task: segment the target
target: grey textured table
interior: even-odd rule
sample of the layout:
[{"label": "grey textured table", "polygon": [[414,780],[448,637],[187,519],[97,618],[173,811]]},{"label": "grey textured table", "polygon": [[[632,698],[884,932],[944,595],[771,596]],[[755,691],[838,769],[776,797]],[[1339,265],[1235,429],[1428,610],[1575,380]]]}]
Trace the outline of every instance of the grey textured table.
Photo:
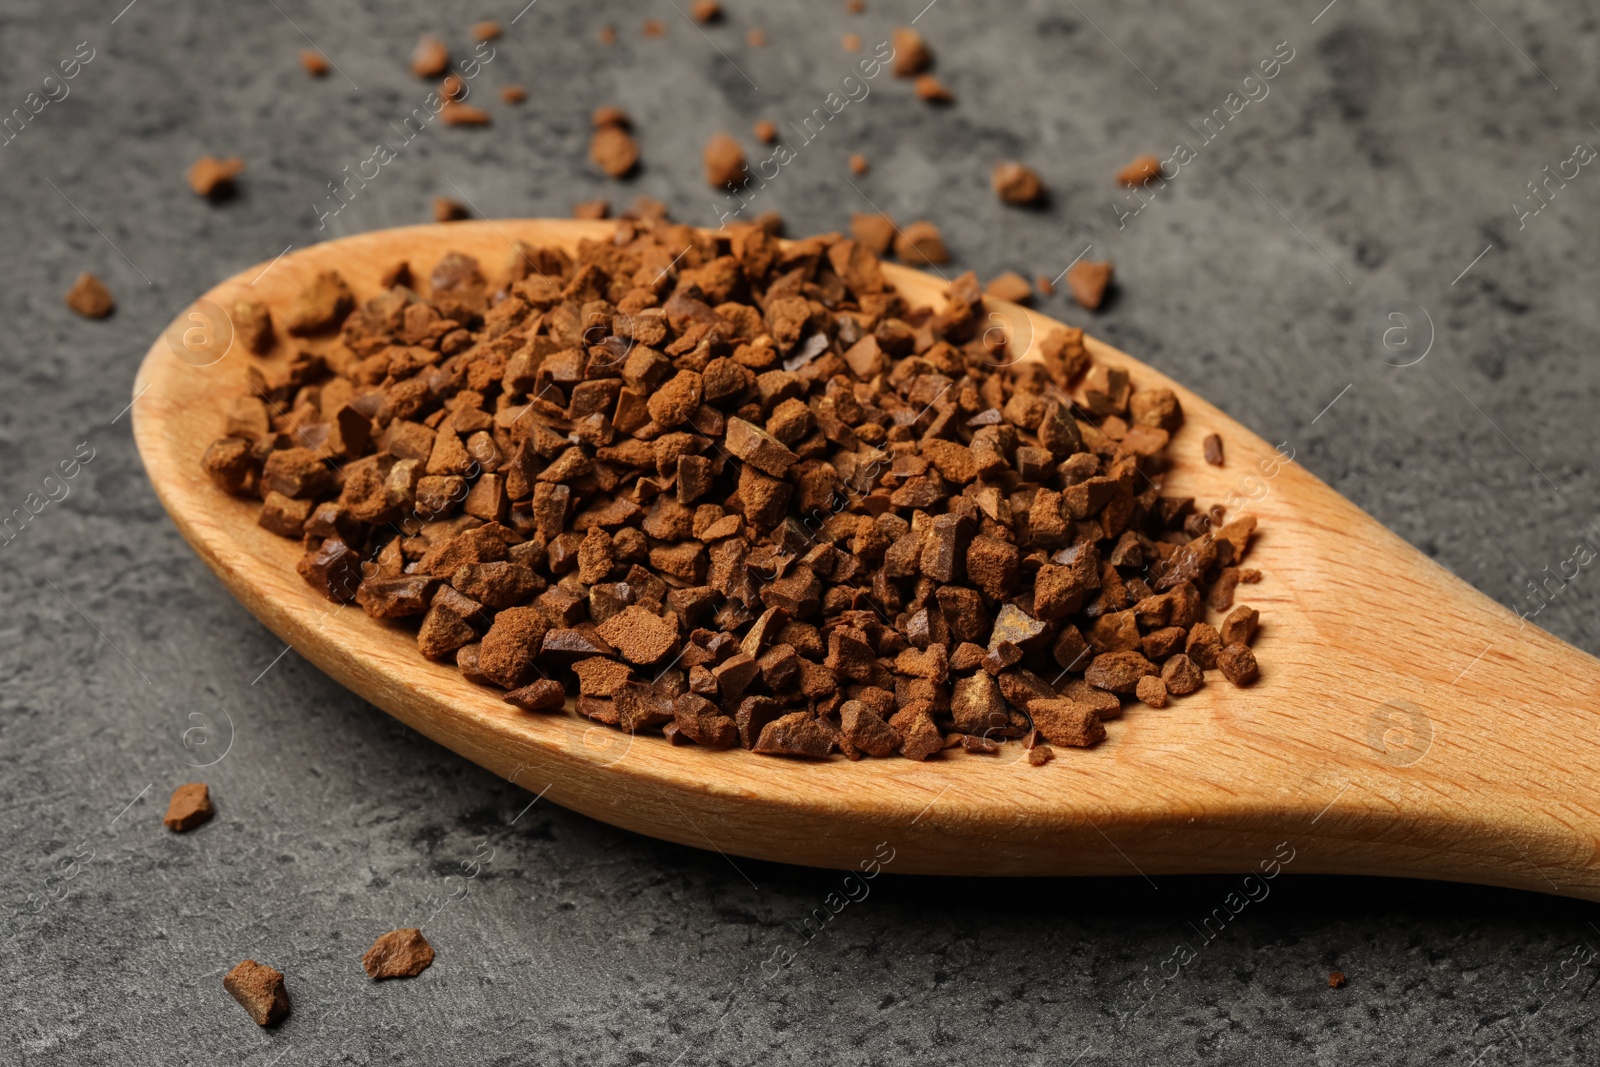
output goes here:
[{"label": "grey textured table", "polygon": [[[1010,4],[873,0],[861,17],[841,5],[727,0],[728,20],[700,31],[681,0],[640,6],[488,0],[478,7],[271,0],[222,5],[66,1],[0,12],[0,114],[28,108],[0,151],[0,233],[4,234],[0,487],[8,514],[81,444],[93,457],[0,552],[0,843],[1,1063],[1094,1063],[1591,1062],[1599,931],[1592,905],[1484,889],[1378,880],[1288,876],[1208,943],[1191,927],[1236,884],[1231,878],[980,881],[883,876],[809,940],[801,927],[841,878],[645,840],[564,811],[420,738],[317,673],[237,605],[176,535],[147,485],[129,439],[129,383],[147,344],[187,301],[222,277],[329,236],[425,220],[435,194],[465,199],[485,216],[566,215],[575,200],[652,194],[690,223],[717,223],[698,152],[722,128],[754,150],[752,121],[799,122],[853,69],[842,33],[873,46],[917,15],[957,104],[934,110],[885,73],[795,156],[754,206],[782,212],[794,234],[844,227],[855,210],[938,221],[961,269],[1056,275],[1081,252],[1116,260],[1121,293],[1101,315],[1078,314],[1059,293],[1041,302],[1205,393],[1467,581],[1516,608],[1528,582],[1595,534],[1597,176],[1585,166],[1535,215],[1525,186],[1597,139],[1595,12],[1574,0],[1386,5],[1367,0],[1169,4],[1091,0]],[[464,54],[471,22],[492,16],[507,28],[474,87],[495,117],[490,130],[428,128],[319,232],[326,183],[367,158],[429,89],[406,70],[417,34],[435,30]],[[280,1029],[259,1032],[220,988],[224,970],[249,955],[287,972],[295,1013]],[[606,182],[585,161],[589,110],[611,101],[636,118],[645,166],[629,184]],[[1158,199],[1119,226],[1112,172],[1133,155],[1183,140],[1195,153]],[[422,925],[440,956],[419,980],[372,986],[357,961],[375,934]],[[987,189],[990,167],[1009,156],[1034,164],[1054,194],[1037,215],[1003,208]],[[167,792],[196,776],[211,782],[220,815],[196,834],[172,835],[159,823]],[[1590,651],[1600,650],[1588,570],[1537,621]],[[246,158],[238,198],[212,207],[187,191],[182,172],[202,152]],[[60,297],[81,269],[106,277],[120,303],[108,323],[77,320]],[[311,40],[338,68],[314,81],[296,63]],[[1293,55],[1264,86],[1245,77],[1280,46]],[[45,73],[90,48],[66,95]],[[500,105],[493,89],[514,81],[532,94],[519,109]],[[1380,339],[1399,303],[1416,306],[1386,349]],[[1206,142],[1195,128],[1216,108],[1229,120]],[[852,184],[845,160],[858,150],[873,168]],[[1197,954],[1172,977],[1180,942]]]}]

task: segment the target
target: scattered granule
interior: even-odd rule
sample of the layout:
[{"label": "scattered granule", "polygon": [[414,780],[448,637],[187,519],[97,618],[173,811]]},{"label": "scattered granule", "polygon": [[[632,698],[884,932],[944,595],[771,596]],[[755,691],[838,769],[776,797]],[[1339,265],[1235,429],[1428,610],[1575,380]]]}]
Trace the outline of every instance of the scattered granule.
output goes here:
[{"label": "scattered granule", "polygon": [[441,84],[439,92],[441,97],[448,101],[455,101],[463,98],[467,91],[466,83],[459,75],[452,73],[447,75]]},{"label": "scattered granule", "polygon": [[1341,971],[1329,971],[1327,978],[1329,988],[1336,989],[1344,987],[1347,981],[1345,974]]},{"label": "scattered granule", "polygon": [[442,75],[449,67],[450,59],[447,47],[437,36],[424,33],[420,38],[412,54],[411,69],[417,77],[429,79]]},{"label": "scattered granule", "polygon": [[402,928],[385,933],[376,940],[363,956],[362,964],[369,978],[378,980],[416,976],[429,967],[435,958],[434,950],[418,928]]},{"label": "scattered granule", "polygon": [[844,33],[841,39],[841,46],[846,52],[855,53],[861,51],[862,43],[860,36],[855,33]]},{"label": "scattered granule", "polygon": [[510,84],[501,87],[499,91],[500,100],[509,105],[515,105],[524,102],[528,95],[527,90],[522,85]]},{"label": "scattered granule", "polygon": [[1223,442],[1220,436],[1216,434],[1209,434],[1203,440],[1203,457],[1206,463],[1219,467],[1224,466],[1224,455]]},{"label": "scattered granule", "polygon": [[1051,761],[1055,758],[1055,752],[1047,745],[1036,745],[1028,751],[1028,763],[1033,766],[1042,766]]},{"label": "scattered granule", "polygon": [[1067,271],[1066,282],[1075,300],[1086,309],[1096,310],[1101,307],[1112,278],[1113,266],[1110,262],[1080,260]]},{"label": "scattered granule", "polygon": [[502,32],[501,24],[493,19],[477,22],[472,28],[471,33],[474,39],[480,41],[487,41],[499,38]]},{"label": "scattered granule", "polygon": [[169,829],[178,832],[187,832],[209,821],[215,813],[206,783],[188,783],[178,787],[171,796],[163,822]]},{"label": "scattered granule", "polygon": [[692,9],[692,15],[695,21],[705,25],[720,20],[724,12],[718,0],[697,0]]},{"label": "scattered granule", "polygon": [[608,218],[610,213],[610,206],[609,201],[602,199],[584,201],[574,204],[572,211],[572,217],[578,219],[602,220]]},{"label": "scattered granule", "polygon": [[440,118],[446,125],[455,126],[480,127],[490,125],[491,117],[485,109],[452,101],[445,104],[440,111]]},{"label": "scattered granule", "polygon": [[767,42],[765,34],[763,30],[753,28],[747,32],[746,39],[748,47],[757,48],[765,47]]},{"label": "scattered granule", "polygon": [[1223,646],[1217,630],[1206,622],[1197,622],[1191,628],[1185,646],[1185,651],[1189,659],[1201,670],[1215,669],[1218,665],[1217,658]]},{"label": "scattered granule", "polygon": [[716,133],[706,144],[703,155],[706,179],[711,188],[720,189],[743,184],[746,179],[746,160],[742,149],[732,137],[725,133]]},{"label": "scattered granule", "polygon": [[1259,612],[1255,609],[1241,605],[1232,610],[1219,628],[1220,640],[1224,646],[1239,644],[1248,645],[1254,638],[1259,622]]},{"label": "scattered granule", "polygon": [[596,130],[592,137],[589,150],[589,159],[606,174],[614,178],[623,178],[630,174],[638,164],[639,152],[637,144],[631,135],[620,126],[608,125]]},{"label": "scattered granule", "polygon": [[863,14],[868,9],[865,0],[846,0],[846,11],[852,14]]},{"label": "scattered granule", "polygon": [[326,76],[331,68],[329,61],[318,51],[307,49],[300,52],[300,63],[307,74],[315,78],[320,78]]},{"label": "scattered granule", "polygon": [[1115,177],[1118,182],[1127,186],[1140,186],[1161,176],[1161,160],[1158,156],[1146,154],[1138,156],[1120,170]]},{"label": "scattered granule", "polygon": [[295,297],[286,316],[285,328],[291,335],[304,336],[326,332],[338,328],[355,305],[353,295],[342,277],[335,271],[323,271],[318,274],[308,286]]},{"label": "scattered granule", "polygon": [[909,224],[896,235],[893,248],[897,258],[912,266],[948,264],[950,257],[938,228],[930,222],[919,220]]},{"label": "scattered granule", "polygon": [[289,1001],[282,972],[247,958],[230,970],[223,979],[224,988],[243,1007],[258,1026],[271,1026],[282,1020],[289,1013]]},{"label": "scattered granule", "polygon": [[1168,690],[1160,677],[1153,675],[1147,675],[1139,679],[1136,686],[1135,694],[1140,701],[1153,708],[1165,708],[1168,703]]},{"label": "scattered granule", "polygon": [[598,39],[600,44],[608,46],[614,44],[617,38],[616,29],[610,25],[603,25],[598,32]]},{"label": "scattered granule", "polygon": [[433,201],[433,218],[436,223],[443,223],[464,220],[470,217],[470,212],[467,205],[452,199],[437,196]]},{"label": "scattered granule", "polygon": [[775,144],[778,138],[778,127],[769,120],[759,120],[754,124],[753,131],[755,137],[764,144]]},{"label": "scattered granule", "polygon": [[896,228],[891,218],[881,214],[852,214],[850,227],[853,237],[875,255],[881,257],[890,251],[896,236]]},{"label": "scattered granule", "polygon": [[236,157],[221,159],[207,155],[200,158],[187,171],[187,181],[193,191],[203,198],[215,200],[231,195],[235,190],[235,178],[246,169],[243,160]]},{"label": "scattered granule", "polygon": [[1049,277],[1042,275],[1038,275],[1035,281],[1035,286],[1041,294],[1049,295],[1054,293],[1054,283]]},{"label": "scattered granule", "polygon": [[924,73],[916,77],[914,84],[914,90],[916,95],[925,102],[937,104],[949,104],[955,101],[954,95],[934,74]]},{"label": "scattered granule", "polygon": [[893,30],[891,40],[894,57],[892,66],[893,72],[897,77],[912,77],[925,71],[932,63],[933,59],[931,51],[918,31],[910,27],[898,27]]},{"label": "scattered granule", "polygon": [[254,355],[266,355],[273,346],[275,337],[272,319],[268,307],[257,301],[242,299],[235,302],[230,316],[235,337],[247,351]]},{"label": "scattered granule", "polygon": [[108,289],[100,279],[91,273],[85,272],[80,274],[72,286],[65,295],[64,301],[71,310],[83,317],[93,319],[102,319],[108,317],[115,309],[115,301]]},{"label": "scattered granule", "polygon": [[591,124],[594,129],[601,129],[611,126],[627,129],[631,128],[632,124],[630,116],[620,107],[615,105],[602,105],[594,110],[591,115]]},{"label": "scattered granule", "polygon": [[1017,273],[1007,271],[991,280],[985,287],[985,293],[990,296],[1013,303],[1024,303],[1032,298],[1032,290],[1026,279]]},{"label": "scattered granule", "polygon": [[1217,654],[1217,665],[1225,677],[1235,685],[1241,687],[1249,685],[1259,678],[1259,668],[1254,654],[1248,646],[1241,644],[1230,644],[1223,647]]},{"label": "scattered granule", "polygon": [[648,19],[643,23],[642,30],[643,36],[647,38],[663,38],[666,34],[666,29],[664,24],[661,20],[653,19]]},{"label": "scattered granule", "polygon": [[858,177],[867,174],[870,169],[870,165],[866,157],[858,152],[850,156],[848,161],[851,172]]},{"label": "scattered granule", "polygon": [[997,165],[992,173],[991,180],[992,188],[1004,203],[1017,206],[1026,206],[1038,204],[1044,197],[1044,185],[1035,172],[1020,162],[1006,161]]}]

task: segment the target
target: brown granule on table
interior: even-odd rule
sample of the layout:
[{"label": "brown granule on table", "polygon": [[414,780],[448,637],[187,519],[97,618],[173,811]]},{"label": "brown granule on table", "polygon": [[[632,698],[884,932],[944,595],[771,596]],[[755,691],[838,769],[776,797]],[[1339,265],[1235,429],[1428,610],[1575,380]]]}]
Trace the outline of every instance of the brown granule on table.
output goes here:
[{"label": "brown granule on table", "polygon": [[1327,978],[1329,988],[1336,989],[1344,987],[1347,981],[1345,974],[1341,971],[1330,971]]},{"label": "brown granule on table", "polygon": [[275,337],[272,319],[268,308],[262,303],[251,300],[238,300],[234,304],[231,316],[235,336],[246,351],[254,355],[263,355],[270,351],[274,343]]},{"label": "brown granule on table", "polygon": [[602,199],[586,201],[575,203],[572,210],[572,218],[582,219],[601,220],[609,217],[610,211],[609,201]]},{"label": "brown granule on table", "polygon": [[1216,655],[1217,666],[1226,678],[1235,685],[1241,687],[1250,685],[1259,678],[1259,668],[1253,652],[1249,647],[1243,644],[1226,644]]},{"label": "brown granule on table", "polygon": [[411,70],[417,77],[431,79],[444,74],[449,67],[450,59],[448,49],[442,40],[431,34],[423,33],[420,38],[413,52],[411,62]]},{"label": "brown granule on table", "polygon": [[768,120],[758,120],[753,127],[754,136],[764,144],[774,144],[778,138],[778,128],[774,123]]},{"label": "brown granule on table", "polygon": [[302,67],[308,75],[317,78],[324,77],[330,72],[331,68],[328,60],[318,51],[309,49],[301,51],[299,57]]},{"label": "brown granule on table", "polygon": [[1205,462],[1211,465],[1220,467],[1224,465],[1224,453],[1223,442],[1218,434],[1209,434],[1203,440],[1203,454]]},{"label": "brown granule on table", "polygon": [[898,27],[892,31],[891,42],[894,55],[892,66],[893,73],[898,77],[913,77],[927,70],[933,61],[932,53],[919,32],[909,27]]},{"label": "brown granule on table", "polygon": [[480,41],[487,41],[495,39],[501,36],[502,28],[498,21],[490,20],[477,22],[472,28],[471,34],[474,39]]},{"label": "brown granule on table", "polygon": [[[614,178],[623,178],[630,174],[638,164],[639,152],[637,143],[627,130],[627,118],[618,108],[603,108],[595,114],[595,130],[592,136],[589,151],[589,159],[606,174]],[[603,113],[608,120],[621,115],[621,121],[600,121]]]},{"label": "brown granule on table", "polygon": [[1047,295],[1053,294],[1054,290],[1054,283],[1048,276],[1040,275],[1035,278],[1035,286],[1040,293]]},{"label": "brown granule on table", "polygon": [[692,15],[695,21],[704,24],[714,23],[723,17],[723,10],[720,3],[715,0],[697,0],[692,9]]},{"label": "brown granule on table", "polygon": [[258,1026],[266,1027],[276,1024],[288,1014],[290,1006],[282,972],[247,958],[230,970],[223,979],[224,988],[243,1007]]},{"label": "brown granule on table", "polygon": [[852,173],[857,176],[864,176],[870,171],[870,163],[864,155],[859,153],[854,153],[849,157],[848,164]]},{"label": "brown granule on table", "polygon": [[187,832],[209,821],[214,816],[214,808],[211,802],[207,785],[203,783],[188,783],[178,787],[172,794],[163,821],[167,828],[176,832]]},{"label": "brown granule on table", "polygon": [[661,20],[653,19],[648,19],[643,23],[642,30],[643,36],[647,38],[663,38],[666,34],[665,24]]},{"label": "brown granule on table", "polygon": [[1044,186],[1037,174],[1031,169],[1017,161],[1006,161],[997,165],[992,172],[991,181],[992,188],[1004,203],[1017,206],[1027,206],[1039,203],[1044,198]]},{"label": "brown granule on table", "polygon": [[435,223],[441,223],[464,220],[470,218],[470,211],[467,205],[455,200],[443,197],[435,197],[432,204],[433,216]]},{"label": "brown granule on table", "polygon": [[498,92],[503,103],[511,105],[519,104],[525,101],[528,95],[527,91],[522,85],[503,85]]},{"label": "brown granule on table", "polygon": [[936,265],[949,262],[950,257],[938,228],[930,222],[919,220],[909,224],[895,235],[893,250],[897,258],[911,266]]},{"label": "brown granule on table", "polygon": [[946,104],[953,103],[955,99],[954,94],[933,74],[921,74],[916,77],[914,84],[914,91],[919,98],[927,103]]},{"label": "brown granule on table", "polygon": [[235,178],[246,169],[243,160],[236,157],[221,159],[207,155],[200,158],[187,171],[187,181],[194,193],[206,199],[221,199],[235,192]]},{"label": "brown granule on table", "polygon": [[746,37],[747,45],[753,48],[765,47],[767,41],[766,36],[763,30],[756,28],[748,30]]},{"label": "brown granule on table", "polygon": [[362,957],[362,965],[369,978],[379,980],[417,976],[434,962],[435,953],[430,944],[418,928],[400,928],[386,933],[378,938]]},{"label": "brown granule on table", "polygon": [[854,214],[851,218],[850,230],[854,239],[861,243],[874,255],[882,257],[890,253],[896,234],[896,226],[888,216],[880,214]]},{"label": "brown granule on table", "polygon": [[1069,289],[1077,303],[1089,310],[1097,310],[1102,306],[1113,276],[1113,263],[1101,261],[1080,260],[1067,271],[1066,280]]},{"label": "brown granule on table", "polygon": [[711,137],[704,149],[703,158],[706,180],[710,186],[719,190],[743,184],[746,179],[746,160],[742,149],[736,140],[728,134],[720,132]]},{"label": "brown granule on table", "polygon": [[844,33],[841,39],[841,45],[844,51],[852,53],[860,52],[862,46],[862,41],[860,36],[855,33]]},{"label": "brown granule on table", "polygon": [[73,311],[84,318],[101,319],[108,317],[115,309],[115,301],[108,289],[98,277],[88,272],[82,272],[64,296],[64,303]]},{"label": "brown granule on table", "polygon": [[610,25],[603,25],[598,32],[598,39],[600,44],[608,46],[614,44],[617,38],[616,29]]},{"label": "brown granule on table", "polygon": [[[219,487],[263,499],[263,521],[304,546],[297,570],[319,594],[415,632],[420,655],[450,664],[524,713],[577,715],[667,742],[802,758],[952,758],[1027,738],[1031,762],[1058,748],[1095,746],[1124,711],[1193,693],[1217,666],[1240,685],[1255,658],[1207,622],[1208,594],[1225,570],[1238,570],[1255,526],[1162,493],[1166,447],[1183,414],[1166,390],[1138,390],[1124,368],[1090,359],[1081,329],[1056,328],[1033,344],[1038,360],[999,360],[984,336],[989,309],[972,273],[953,280],[939,307],[913,307],[895,292],[865,241],[833,235],[779,243],[776,219],[708,233],[668,222],[659,203],[640,201],[609,236],[568,250],[523,245],[502,269],[458,253],[355,308],[337,274],[320,276],[284,319],[301,331],[339,329],[338,338],[265,364],[203,464]],[[1222,621],[1231,638],[1249,637],[1248,613]]]},{"label": "brown granule on table", "polygon": [[1007,271],[992,279],[985,287],[985,293],[990,296],[1013,303],[1025,303],[1032,298],[1032,289],[1026,279],[1019,274]]},{"label": "brown granule on table", "polygon": [[1161,176],[1161,160],[1158,156],[1146,154],[1137,157],[1117,172],[1116,179],[1120,184],[1132,187],[1140,186]]},{"label": "brown granule on table", "polygon": [[448,101],[454,101],[463,98],[467,91],[466,83],[459,75],[452,73],[447,75],[441,84],[439,93],[442,98]]},{"label": "brown granule on table", "polygon": [[445,104],[440,111],[440,118],[446,125],[455,126],[481,127],[490,125],[492,116],[483,108],[452,101]]}]

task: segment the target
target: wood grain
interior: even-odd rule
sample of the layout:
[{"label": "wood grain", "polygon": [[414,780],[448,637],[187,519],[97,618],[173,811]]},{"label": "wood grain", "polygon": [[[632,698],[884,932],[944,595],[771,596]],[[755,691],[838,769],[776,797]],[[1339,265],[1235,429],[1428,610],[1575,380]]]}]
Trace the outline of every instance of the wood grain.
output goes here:
[{"label": "wood grain", "polygon": [[[1000,757],[948,753],[925,764],[901,759],[812,763],[670,745],[659,737],[632,737],[567,716],[526,715],[416,652],[411,635],[319,598],[293,571],[298,547],[255,526],[256,507],[221,493],[201,473],[200,460],[253,358],[236,349],[207,367],[180,340],[185,330],[207,325],[201,303],[152,346],[135,381],[134,435],[154,486],[179,530],[227,587],[265,624],[328,674],[408,725],[546,799],[623,828],[726,854],[841,868],[854,867],[888,841],[895,871],[990,875],[1247,872],[1293,849],[1285,870],[1413,876],[1484,883],[1600,900],[1596,774],[1600,764],[1600,663],[1518,618],[1444,571],[1294,463],[1263,475],[1276,450],[1192,392],[1107,345],[1091,342],[1094,358],[1126,366],[1138,387],[1173,387],[1187,412],[1167,488],[1209,502],[1246,496],[1262,527],[1250,560],[1266,577],[1239,597],[1262,611],[1259,684],[1240,690],[1218,679],[1161,711],[1134,705],[1094,750],[1067,750],[1045,767],[1031,767],[1014,744]],[[246,296],[280,310],[319,269],[337,268],[363,300],[377,293],[380,273],[401,258],[425,273],[449,249],[472,253],[492,272],[510,261],[512,239],[574,247],[580,237],[607,237],[611,223],[503,219],[391,230],[329,242],[247,270],[203,297],[221,309]],[[916,303],[939,301],[941,279],[889,265],[889,279]],[[1053,320],[1007,304],[996,319],[1022,341],[1046,333]],[[1213,431],[1226,441],[1226,467],[1200,463],[1200,439]]]}]

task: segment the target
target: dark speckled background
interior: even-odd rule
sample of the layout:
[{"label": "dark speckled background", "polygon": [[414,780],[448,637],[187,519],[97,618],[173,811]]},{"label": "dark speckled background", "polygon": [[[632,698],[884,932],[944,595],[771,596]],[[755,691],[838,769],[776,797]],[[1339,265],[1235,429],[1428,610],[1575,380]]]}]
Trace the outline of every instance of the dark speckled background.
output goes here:
[{"label": "dark speckled background", "polygon": [[[240,608],[178,538],[142,476],[124,413],[137,360],[168,319],[215,280],[326,236],[425,220],[433,195],[464,197],[486,216],[565,215],[575,200],[649,193],[687,222],[716,224],[698,153],[711,132],[803,117],[852,69],[841,34],[874,44],[917,15],[958,104],[934,111],[885,74],[796,158],[758,200],[801,233],[842,227],[870,202],[900,219],[938,220],[961,269],[1055,275],[1086,247],[1118,264],[1119,297],[1098,317],[1042,302],[1211,397],[1402,535],[1503,604],[1596,531],[1596,218],[1600,179],[1591,165],[1520,226],[1512,201],[1581,143],[1598,140],[1596,9],[1574,1],[1383,4],[1372,0],[1158,3],[871,0],[863,17],[832,3],[727,1],[728,21],[701,34],[674,6],[570,3],[448,5],[248,0],[226,5],[16,0],[0,11],[0,113],[25,104],[50,67],[86,40],[95,57],[1,152],[0,504],[9,512],[83,441],[95,452],[69,490],[0,550],[0,992],[0,1061],[8,1063],[1149,1063],[1591,1063],[1599,934],[1593,905],[1471,887],[1286,875],[1208,944],[1190,928],[1236,884],[1231,878],[980,881],[880,877],[809,942],[796,929],[841,878],[654,842],[567,813],[421,739],[323,677]],[[429,129],[319,234],[315,204],[427,91],[405,65],[419,31],[437,31],[464,52],[470,23],[491,16],[508,25],[479,81],[492,130]],[[1119,230],[1110,175],[1137,151],[1168,151],[1284,41],[1294,58],[1148,207]],[[220,988],[221,973],[247,955],[287,971],[295,1012],[277,1031],[258,1032]],[[634,114],[646,164],[627,186],[601,180],[585,162],[588,111],[610,101]],[[356,961],[376,933],[421,924],[440,956],[420,980],[371,986]],[[1589,651],[1600,650],[1595,579],[1586,571],[1537,621]],[[1054,193],[1044,213],[1008,211],[987,191],[989,169],[1010,155],[1036,166]],[[249,161],[239,197],[212,207],[187,192],[182,171],[204,151]],[[159,825],[166,793],[199,775],[213,785],[219,818],[181,838]],[[106,278],[121,306],[106,324],[73,318],[60,296],[81,269]],[[1399,301],[1413,304],[1411,348],[1384,351],[1368,328]],[[309,37],[343,72],[312,82],[295,62]],[[502,107],[491,90],[515,81],[531,91],[522,108]],[[1199,951],[1172,981],[1161,976],[1180,941]],[[845,163],[858,150],[873,166],[852,188]],[[595,43],[604,22],[619,27],[614,48]]]}]

